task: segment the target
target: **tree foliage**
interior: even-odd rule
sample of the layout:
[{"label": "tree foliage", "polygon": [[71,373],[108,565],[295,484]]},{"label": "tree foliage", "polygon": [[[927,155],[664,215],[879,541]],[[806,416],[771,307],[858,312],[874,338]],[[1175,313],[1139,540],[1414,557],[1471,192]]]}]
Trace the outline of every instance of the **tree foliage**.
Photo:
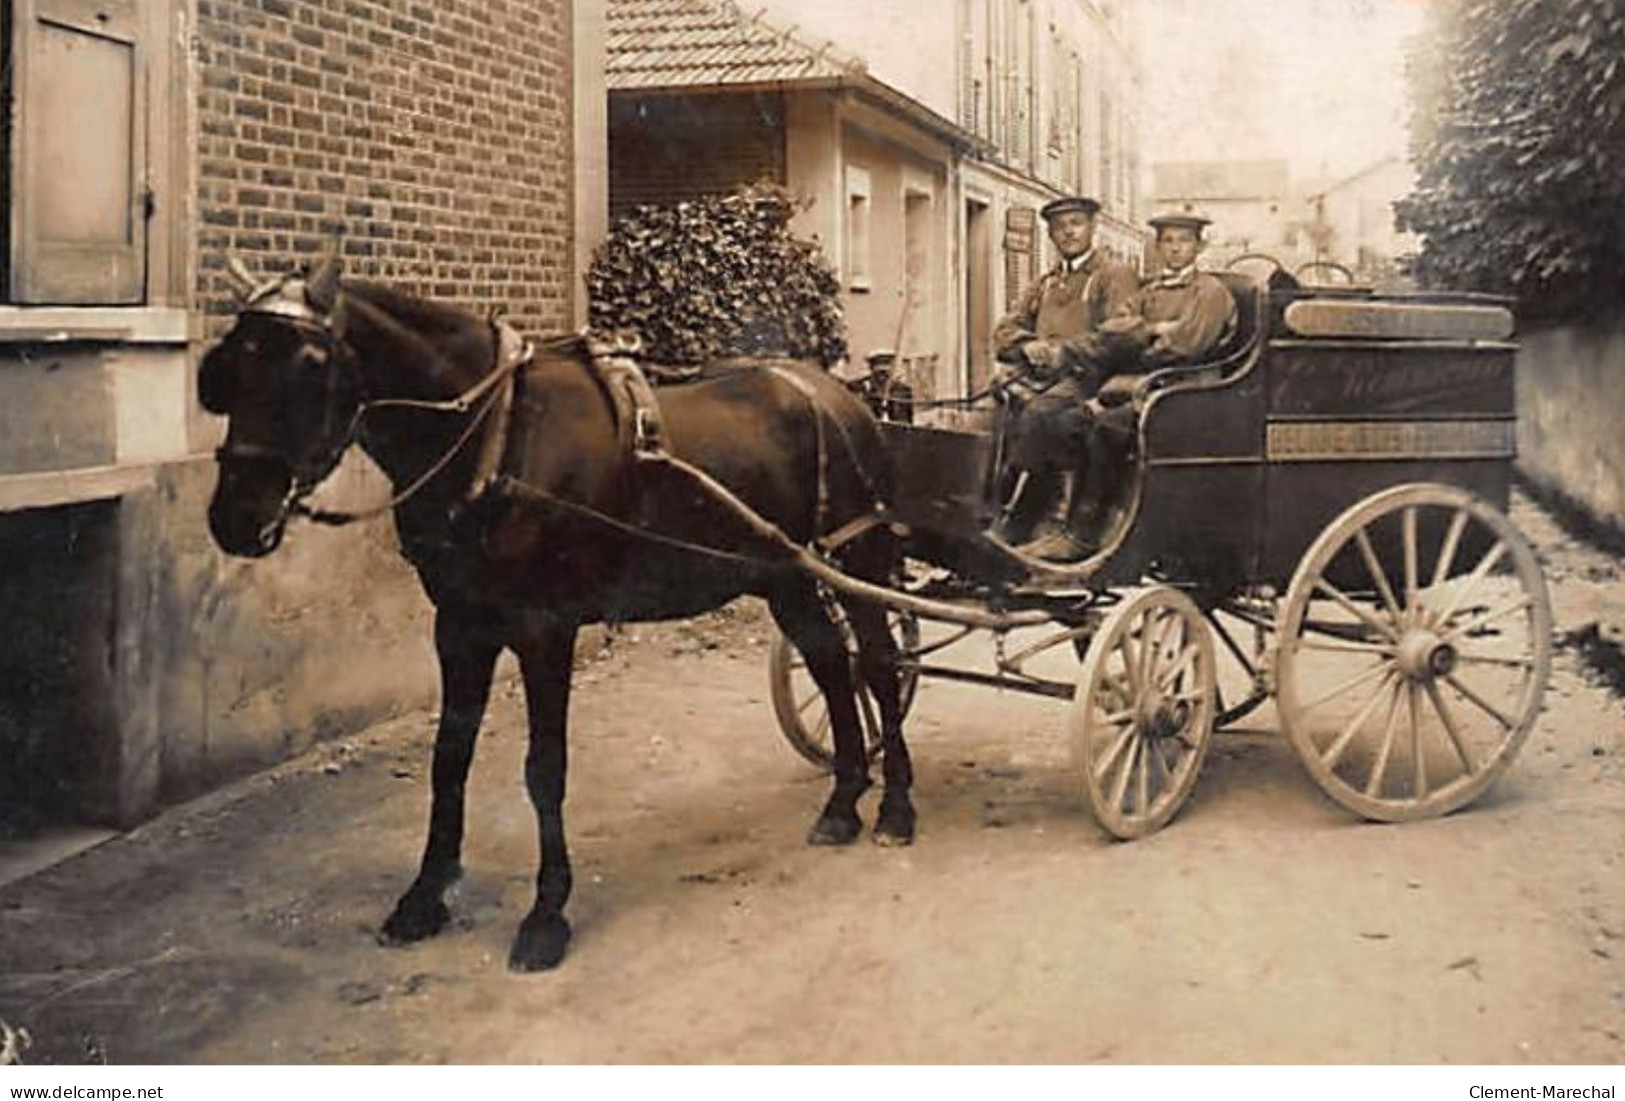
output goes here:
[{"label": "tree foliage", "polygon": [[846,345],[839,281],[814,244],[790,235],[789,221],[802,204],[788,191],[777,186],[758,184],[726,196],[689,200],[666,206],[642,205],[616,221],[588,271],[589,325],[599,331],[630,330],[640,337],[645,355],[653,362],[688,365],[733,355],[770,354],[818,360],[828,367],[845,355]]},{"label": "tree foliage", "polygon": [[1424,284],[1516,294],[1527,312],[1548,320],[1582,320],[1617,307],[1625,280],[1625,207],[1619,190],[1625,177],[1625,4],[1618,0],[1435,0],[1432,32],[1419,42],[1411,57],[1412,143],[1419,172],[1417,189],[1396,206],[1400,226],[1425,236],[1414,272]]}]

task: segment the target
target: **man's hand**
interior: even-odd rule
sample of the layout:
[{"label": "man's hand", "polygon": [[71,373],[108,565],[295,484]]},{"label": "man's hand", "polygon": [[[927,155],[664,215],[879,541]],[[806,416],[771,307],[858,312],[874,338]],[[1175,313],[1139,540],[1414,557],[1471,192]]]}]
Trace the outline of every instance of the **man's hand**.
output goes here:
[{"label": "man's hand", "polygon": [[1022,353],[1029,366],[1041,377],[1050,375],[1059,370],[1063,364],[1062,348],[1057,344],[1049,340],[1039,339],[1028,342],[1022,346]]}]

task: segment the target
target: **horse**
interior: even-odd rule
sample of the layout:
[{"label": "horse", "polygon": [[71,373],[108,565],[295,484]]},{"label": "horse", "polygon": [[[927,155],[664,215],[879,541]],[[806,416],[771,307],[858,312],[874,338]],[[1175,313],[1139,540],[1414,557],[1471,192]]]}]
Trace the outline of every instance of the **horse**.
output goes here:
[{"label": "horse", "polygon": [[909,844],[915,832],[911,766],[901,727],[896,647],[879,603],[840,595],[855,645],[855,662],[814,578],[762,531],[808,548],[821,538],[842,571],[874,584],[886,584],[901,564],[898,538],[880,517],[889,476],[879,428],[857,399],[817,367],[774,362],[662,389],[660,449],[672,462],[644,462],[628,440],[629,412],[582,338],[559,338],[524,347],[508,324],[375,282],[343,278],[341,261],[330,255],[310,269],[258,284],[235,259],[230,270],[246,286],[233,324],[199,362],[200,404],[228,418],[207,518],[212,538],[228,554],[255,559],[275,551],[294,516],[343,522],[306,501],[354,444],[386,474],[399,545],[432,604],[442,706],[434,742],[429,827],[418,873],[380,928],[380,941],[395,945],[433,936],[450,921],[444,893],[460,877],[466,782],[498,659],[505,648],[518,657],[529,718],[524,780],[536,816],[540,851],[534,904],[517,930],[508,961],[515,971],[549,970],[563,960],[572,931],[564,912],[573,884],[562,810],[566,787],[567,721],[574,643],[582,625],[689,618],[746,594],[760,596],[804,659],[828,706],[834,746],[833,789],[806,837],[814,845],[845,845],[862,835],[858,800],[870,785],[868,755],[854,697],[853,665],[879,705],[884,787],[872,837],[880,844]]}]

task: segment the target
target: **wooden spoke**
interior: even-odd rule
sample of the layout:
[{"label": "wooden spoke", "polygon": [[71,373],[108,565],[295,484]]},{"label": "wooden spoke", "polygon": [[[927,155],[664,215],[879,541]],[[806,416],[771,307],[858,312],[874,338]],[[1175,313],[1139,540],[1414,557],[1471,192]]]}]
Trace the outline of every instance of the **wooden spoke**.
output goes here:
[{"label": "wooden spoke", "polygon": [[1478,772],[1479,767],[1469,751],[1458,726],[1456,719],[1434,681],[1427,681],[1425,686],[1428,697],[1438,715],[1452,745],[1466,772],[1470,774]]},{"label": "wooden spoke", "polygon": [[796,712],[799,714],[804,714],[808,708],[817,703],[821,703],[823,699],[822,694],[815,686],[813,691],[796,704]]},{"label": "wooden spoke", "polygon": [[1306,713],[1386,673],[1392,666],[1391,662],[1383,661],[1369,667],[1357,675],[1346,680],[1309,703],[1301,705],[1301,710]]},{"label": "wooden spoke", "polygon": [[1100,758],[1094,767],[1094,774],[1097,780],[1104,780],[1119,755],[1136,739],[1137,732],[1131,724],[1119,736],[1113,743],[1105,755]]},{"label": "wooden spoke", "polygon": [[1164,789],[1174,780],[1174,766],[1169,763],[1164,746],[1169,739],[1155,739],[1149,747],[1148,756],[1156,767],[1158,786],[1159,790]]},{"label": "wooden spoke", "polygon": [[1418,564],[1417,528],[1416,521],[1416,506],[1409,506],[1402,511],[1402,531],[1404,566],[1404,606],[1406,611],[1413,610],[1416,603]]},{"label": "wooden spoke", "polygon": [[1358,732],[1383,698],[1385,689],[1392,683],[1392,671],[1390,670],[1381,683],[1362,707],[1344,727],[1321,758],[1328,769],[1335,769],[1343,754]]},{"label": "wooden spoke", "polygon": [[1461,536],[1469,519],[1469,513],[1458,510],[1453,516],[1439,555],[1431,582],[1431,587],[1437,587],[1447,579],[1450,568],[1453,564]]},{"label": "wooden spoke", "polygon": [[1130,743],[1129,752],[1122,766],[1118,771],[1112,787],[1111,806],[1121,811],[1124,807],[1129,784],[1138,764],[1144,741],[1137,737],[1132,737]]},{"label": "wooden spoke", "polygon": [[1138,810],[1143,815],[1151,810],[1151,765],[1149,759],[1155,751],[1149,739],[1142,738],[1138,744],[1139,766],[1138,770],[1137,801]]},{"label": "wooden spoke", "polygon": [[1482,558],[1466,578],[1462,586],[1456,593],[1444,612],[1438,615],[1435,621],[1441,623],[1448,623],[1460,608],[1466,604],[1469,597],[1492,568],[1499,563],[1509,549],[1505,541],[1498,541]]},{"label": "wooden spoke", "polygon": [[1119,645],[1124,667],[1131,694],[1131,698],[1142,690],[1144,682],[1140,674],[1142,669],[1140,648],[1136,646],[1134,640],[1125,635]]},{"label": "wooden spoke", "polygon": [[1420,711],[1421,687],[1414,682],[1407,684],[1407,702],[1410,726],[1410,740],[1413,757],[1413,795],[1419,799],[1425,799],[1428,793],[1428,778],[1421,736],[1422,730]]},{"label": "wooden spoke", "polygon": [[1396,681],[1390,696],[1388,713],[1385,720],[1384,729],[1377,759],[1367,780],[1364,794],[1369,798],[1375,798],[1378,794],[1396,738],[1400,698],[1403,691],[1403,685]]},{"label": "wooden spoke", "polygon": [[1366,530],[1362,528],[1355,535],[1355,539],[1370,576],[1373,580],[1391,616],[1396,620],[1400,618],[1402,609],[1396,598],[1386,573],[1377,558]]},{"label": "wooden spoke", "polygon": [[1495,655],[1473,654],[1458,650],[1457,659],[1458,664],[1492,665],[1529,670],[1536,664],[1532,658],[1524,657],[1507,657]]},{"label": "wooden spoke", "polygon": [[1398,639],[1398,627],[1390,623],[1384,623],[1323,577],[1318,577],[1315,582],[1315,588],[1329,596],[1342,607],[1373,629],[1390,639]]},{"label": "wooden spoke", "polygon": [[1361,642],[1350,640],[1331,640],[1305,636],[1300,643],[1300,649],[1327,652],[1355,653],[1383,657],[1392,657],[1394,647],[1390,644]]},{"label": "wooden spoke", "polygon": [[1525,593],[1494,610],[1480,613],[1450,628],[1443,637],[1445,641],[1454,641],[1471,632],[1479,630],[1512,615],[1529,610],[1533,604],[1533,598],[1526,594]]},{"label": "wooden spoke", "polygon": [[1170,665],[1157,680],[1156,685],[1159,690],[1166,692],[1173,690],[1177,681],[1193,668],[1199,654],[1198,649],[1193,646],[1186,646],[1180,653],[1177,660]]},{"label": "wooden spoke", "polygon": [[1485,700],[1452,673],[1445,677],[1446,681],[1464,698],[1497,722],[1505,730],[1513,729],[1513,720],[1508,716]]}]

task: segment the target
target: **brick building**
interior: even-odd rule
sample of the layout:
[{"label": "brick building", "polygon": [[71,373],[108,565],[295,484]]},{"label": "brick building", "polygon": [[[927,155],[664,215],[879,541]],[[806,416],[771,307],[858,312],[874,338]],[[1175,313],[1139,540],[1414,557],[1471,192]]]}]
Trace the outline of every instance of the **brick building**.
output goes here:
[{"label": "brick building", "polygon": [[[280,555],[255,564],[224,559],[206,535],[205,512],[221,424],[198,410],[191,379],[203,347],[227,325],[233,303],[224,264],[234,254],[259,273],[279,272],[337,246],[348,271],[479,309],[502,305],[525,329],[570,329],[585,315],[579,275],[604,223],[603,14],[596,0],[5,0],[7,98],[13,106],[3,135],[10,231],[0,255],[7,301],[0,308],[0,558],[8,572],[0,606],[10,627],[0,662],[0,838],[50,823],[129,824],[171,799],[435,695],[425,602],[396,554],[388,520],[341,531],[300,528]],[[336,492],[376,500],[386,483],[361,459],[341,468]]]}]

